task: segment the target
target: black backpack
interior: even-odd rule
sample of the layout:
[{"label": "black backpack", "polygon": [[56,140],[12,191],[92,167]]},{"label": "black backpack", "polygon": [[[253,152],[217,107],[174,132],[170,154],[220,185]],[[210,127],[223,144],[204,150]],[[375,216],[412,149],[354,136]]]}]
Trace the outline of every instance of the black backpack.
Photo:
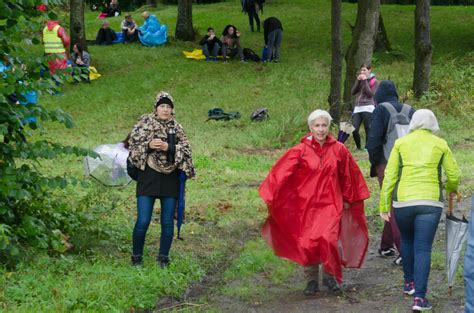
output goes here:
[{"label": "black backpack", "polygon": [[268,109],[266,108],[257,108],[251,115],[251,120],[254,121],[263,121],[268,119],[269,118]]},{"label": "black backpack", "polygon": [[244,48],[243,51],[244,58],[246,61],[250,61],[259,62],[260,60],[260,58],[252,49],[248,48]]},{"label": "black backpack", "polygon": [[220,108],[213,108],[208,111],[208,117],[207,121],[212,120],[223,120],[228,121],[232,119],[239,119],[241,116],[239,112],[224,112],[224,110]]}]

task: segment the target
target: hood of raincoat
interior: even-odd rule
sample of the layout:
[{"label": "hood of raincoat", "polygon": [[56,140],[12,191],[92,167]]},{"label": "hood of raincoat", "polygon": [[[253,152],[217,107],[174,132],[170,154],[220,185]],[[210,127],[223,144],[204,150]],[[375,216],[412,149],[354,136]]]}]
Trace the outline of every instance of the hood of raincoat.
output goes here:
[{"label": "hood of raincoat", "polygon": [[384,80],[380,82],[380,83],[374,96],[374,100],[378,103],[388,102],[392,103],[394,102],[398,103],[399,96],[398,95],[395,85],[392,81],[388,80]]}]

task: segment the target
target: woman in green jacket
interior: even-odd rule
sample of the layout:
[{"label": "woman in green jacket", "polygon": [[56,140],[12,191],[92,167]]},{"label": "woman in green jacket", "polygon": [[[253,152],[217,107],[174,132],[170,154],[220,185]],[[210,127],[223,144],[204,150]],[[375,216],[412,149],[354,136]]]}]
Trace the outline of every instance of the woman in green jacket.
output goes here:
[{"label": "woman in green jacket", "polygon": [[401,234],[401,254],[403,259],[404,281],[403,293],[414,296],[413,310],[431,310],[431,305],[426,298],[427,283],[430,270],[432,245],[443,208],[441,169],[442,167],[447,177],[445,189],[450,193],[455,193],[458,187],[460,172],[453,155],[445,140],[434,135],[439,129],[437,119],[431,110],[421,109],[414,113],[409,126],[409,134],[397,140],[390,155],[386,169],[380,196],[380,215],[384,220],[388,220],[390,216],[390,206],[393,198],[393,203],[395,218]]}]

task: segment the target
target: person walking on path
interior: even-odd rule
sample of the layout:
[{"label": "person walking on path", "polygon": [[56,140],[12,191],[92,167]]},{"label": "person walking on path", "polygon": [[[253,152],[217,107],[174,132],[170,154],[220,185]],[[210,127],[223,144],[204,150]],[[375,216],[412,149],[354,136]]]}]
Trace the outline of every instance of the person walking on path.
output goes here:
[{"label": "person walking on path", "polygon": [[264,58],[266,62],[274,61],[277,64],[280,60],[280,50],[283,34],[283,27],[281,22],[278,18],[274,17],[268,17],[263,23],[264,35],[264,39],[266,51]]},{"label": "person walking on path", "polygon": [[52,20],[48,21],[42,32],[43,38],[44,51],[47,58],[48,62],[49,71],[54,75],[57,70],[62,70],[67,69],[68,53],[69,46],[70,42],[70,38],[64,28],[60,25],[59,21]]},{"label": "person walking on path", "polygon": [[352,134],[358,150],[361,150],[361,141],[359,131],[361,125],[363,122],[366,136],[366,141],[367,143],[372,117],[372,113],[375,108],[374,96],[378,86],[378,82],[375,76],[372,72],[372,66],[363,63],[360,67],[360,72],[351,90],[351,94],[356,97],[354,109],[352,116],[352,123],[355,129]]},{"label": "person walking on path", "polygon": [[[382,103],[387,103],[393,107],[398,112],[402,111],[404,105],[398,101],[398,95],[394,82],[389,80],[385,80],[380,82],[375,94],[374,99],[377,105],[372,114],[372,119],[367,144],[367,148],[371,165],[370,176],[378,178],[379,185],[381,188],[384,177],[385,167],[389,156],[384,154],[384,149],[390,151],[393,147],[387,147],[387,132],[390,120],[390,113]],[[381,245],[379,250],[379,254],[384,257],[395,257],[398,251],[400,254],[400,234],[395,220],[392,218],[385,222],[381,239]],[[395,260],[395,264],[400,265],[402,259],[399,255]],[[414,114],[414,109],[410,108],[408,115],[409,119]]]},{"label": "person walking on path", "polygon": [[[432,111],[425,109],[420,109],[414,113],[409,126],[409,134],[396,140],[388,161],[380,196],[380,214],[383,220],[388,222],[393,214],[401,234],[401,252],[403,259],[404,282],[403,287],[403,293],[414,296],[412,309],[420,311],[431,309],[431,305],[426,298],[428,279],[430,271],[432,245],[443,208],[443,183],[441,179],[441,170],[443,169],[446,175],[446,191],[453,195],[457,192],[460,175],[460,171],[453,155],[445,140],[438,137],[434,134],[439,131],[438,121]],[[394,209],[392,210],[392,199]]]},{"label": "person walking on path", "polygon": [[153,112],[142,116],[131,132],[129,142],[129,156],[128,161],[137,171],[136,179],[137,183],[136,191],[137,201],[137,218],[133,232],[133,240],[132,265],[141,265],[143,261],[143,256],[145,236],[151,220],[155,200],[160,198],[161,210],[160,218],[161,226],[160,246],[157,260],[161,268],[167,267],[170,261],[169,256],[174,234],[174,218],[179,190],[179,184],[178,171],[183,171],[189,179],[195,176],[191,148],[183,128],[176,120],[173,113],[174,101],[169,93],[161,91],[156,98]]},{"label": "person walking on path", "polygon": [[310,296],[319,291],[319,265],[323,265],[323,284],[332,292],[338,291],[342,282],[342,266],[360,268],[364,259],[368,244],[368,233],[364,210],[363,201],[369,197],[369,192],[360,169],[345,145],[337,141],[328,131],[332,119],[328,112],[321,110],[315,110],[308,117],[309,134],[303,137],[299,144],[291,148],[276,162],[259,189],[260,195],[268,207],[268,217],[262,228],[262,235],[277,256],[291,260],[303,266],[307,282],[304,294]]}]

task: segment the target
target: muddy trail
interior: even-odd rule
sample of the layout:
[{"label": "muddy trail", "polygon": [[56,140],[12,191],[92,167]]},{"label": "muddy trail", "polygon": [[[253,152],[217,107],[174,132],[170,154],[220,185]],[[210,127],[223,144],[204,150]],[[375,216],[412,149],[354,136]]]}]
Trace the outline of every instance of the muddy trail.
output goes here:
[{"label": "muddy trail", "polygon": [[[252,279],[249,288],[264,287],[265,293],[258,292],[254,295],[246,296],[229,296],[221,291],[226,288],[241,287],[241,280],[225,281],[221,278],[225,270],[225,264],[213,273],[208,273],[202,282],[194,284],[183,297],[181,301],[167,299],[163,299],[157,309],[162,311],[201,312],[354,312],[411,312],[412,297],[402,294],[403,272],[402,267],[393,263],[394,258],[380,257],[378,253],[380,238],[378,233],[370,235],[369,247],[363,267],[359,270],[349,269],[344,271],[343,293],[337,295],[330,293],[320,284],[321,291],[311,297],[304,296],[302,292],[306,284],[302,270],[298,269],[286,280],[277,284],[273,283],[264,273],[256,273]],[[445,217],[443,216],[440,222],[433,248],[432,265],[428,288],[428,297],[434,306],[432,312],[464,312],[464,295],[462,275],[462,258],[461,260],[452,295],[448,295],[448,289],[444,262],[445,258]],[[470,201],[466,200],[461,203],[457,215],[465,214],[468,218]],[[369,229],[376,229],[378,216],[368,217]]]}]

